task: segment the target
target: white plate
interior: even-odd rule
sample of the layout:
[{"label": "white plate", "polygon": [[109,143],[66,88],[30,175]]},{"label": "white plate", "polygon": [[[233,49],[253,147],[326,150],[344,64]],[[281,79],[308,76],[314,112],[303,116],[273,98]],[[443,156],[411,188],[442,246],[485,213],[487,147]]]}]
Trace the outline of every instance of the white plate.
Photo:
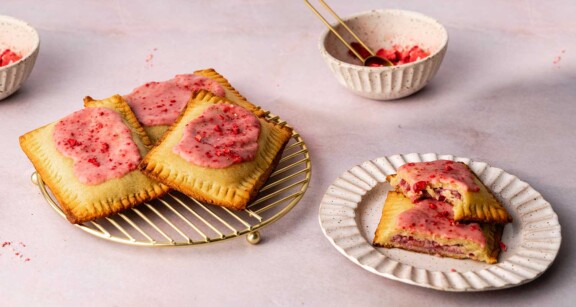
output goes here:
[{"label": "white plate", "polygon": [[[513,287],[526,283],[540,276],[551,264],[557,255],[561,242],[561,231],[557,216],[548,202],[536,191],[526,183],[498,168],[492,167],[485,163],[450,155],[424,154],[411,154],[388,156],[365,162],[345,172],[331,184],[322,200],[319,212],[320,225],[327,238],[340,252],[353,262],[373,273],[395,280],[424,287],[447,291],[482,291]],[[383,204],[390,186],[386,181],[386,176],[395,173],[398,167],[408,162],[434,161],[438,159],[461,161],[467,164],[504,205],[513,218],[513,223],[507,224],[504,230],[502,240],[508,248],[500,254],[499,263],[493,265],[469,260],[459,260],[439,257],[396,249],[377,248],[371,245],[375,230],[379,221]]]}]

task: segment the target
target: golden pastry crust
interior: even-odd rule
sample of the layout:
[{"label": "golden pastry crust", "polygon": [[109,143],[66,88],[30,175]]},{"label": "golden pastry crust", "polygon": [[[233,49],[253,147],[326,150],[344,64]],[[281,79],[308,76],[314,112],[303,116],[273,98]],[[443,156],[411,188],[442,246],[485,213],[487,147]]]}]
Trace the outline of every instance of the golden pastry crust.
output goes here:
[{"label": "golden pastry crust", "polygon": [[[404,229],[398,226],[397,220],[399,215],[404,212],[411,209],[415,206],[411,201],[400,192],[390,191],[387,196],[382,213],[381,219],[375,232],[375,236],[372,242],[374,246],[390,248],[399,248],[411,251],[458,259],[470,259],[478,261],[482,261],[490,264],[497,263],[500,250],[500,241],[504,225],[479,223],[487,244],[482,246],[475,242],[464,238],[454,238],[448,239],[439,234],[430,235],[413,229]],[[427,223],[434,223],[434,221],[427,221]]]},{"label": "golden pastry crust", "polygon": [[[58,201],[68,220],[72,223],[81,223],[110,215],[135,206],[140,203],[160,196],[168,191],[168,187],[148,178],[137,168],[120,178],[112,179],[96,185],[87,185],[80,182],[73,174],[73,160],[62,155],[57,149],[52,136],[56,122],[54,122],[20,136],[20,145],[45,183],[50,189]],[[150,141],[134,115],[120,95],[115,95],[109,98],[97,101],[86,96],[85,101],[88,107],[105,107],[120,113],[124,122],[132,132],[132,137],[142,156],[146,155]]]},{"label": "golden pastry crust", "polygon": [[219,169],[199,166],[188,162],[173,152],[173,148],[182,138],[184,126],[202,114],[205,109],[215,104],[231,103],[227,100],[206,91],[201,91],[193,95],[186,109],[178,120],[162,138],[159,144],[153,148],[140,164],[142,171],[146,174],[189,196],[201,201],[237,210],[245,209],[247,204],[253,200],[280,160],[282,151],[292,134],[292,129],[286,126],[281,126],[267,121],[263,118],[259,117],[261,128],[258,140],[258,150],[254,159]]},{"label": "golden pastry crust", "polygon": [[[267,113],[259,107],[251,103],[232,86],[227,79],[212,68],[207,68],[209,69],[197,70],[193,74],[209,78],[215,81],[222,86],[225,92],[225,98],[233,103],[241,106],[249,110],[257,116],[264,117]],[[142,126],[150,138],[153,144],[156,144],[168,129],[170,125],[158,125],[154,126]]]},{"label": "golden pastry crust", "polygon": [[[512,218],[504,207],[487,187],[481,181],[475,173],[465,163],[459,162],[454,162],[464,166],[472,176],[474,183],[480,189],[477,191],[467,191],[457,184],[453,184],[448,181],[440,181],[435,183],[427,182],[425,189],[425,193],[421,197],[428,196],[435,199],[441,199],[453,205],[454,215],[455,221],[462,222],[505,223],[511,222]],[[401,180],[406,179],[396,174],[387,176],[387,180],[396,190],[401,192],[410,197],[409,193],[402,189]],[[451,190],[457,192],[452,194]],[[458,194],[460,197],[453,196]]]},{"label": "golden pastry crust", "polygon": [[257,116],[262,117],[266,116],[266,112],[259,107],[255,105],[250,102],[235,89],[229,82],[226,78],[217,72],[212,68],[207,69],[194,71],[194,74],[206,77],[211,79],[219,83],[224,89],[226,94],[225,98],[233,103],[241,106],[249,110]]}]

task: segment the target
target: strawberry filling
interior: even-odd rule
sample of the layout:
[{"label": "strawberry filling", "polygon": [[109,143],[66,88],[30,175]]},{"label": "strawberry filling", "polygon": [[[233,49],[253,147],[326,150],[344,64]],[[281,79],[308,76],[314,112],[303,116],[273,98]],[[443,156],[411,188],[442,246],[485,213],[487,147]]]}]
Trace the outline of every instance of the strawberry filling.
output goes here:
[{"label": "strawberry filling", "polygon": [[[408,249],[423,252],[434,255],[448,254],[459,255],[467,255],[462,245],[457,244],[455,245],[443,245],[438,243],[438,242],[426,239],[424,240],[420,240],[416,239],[411,236],[396,235],[392,237],[391,241],[399,245]],[[474,256],[473,254],[467,256]]]}]

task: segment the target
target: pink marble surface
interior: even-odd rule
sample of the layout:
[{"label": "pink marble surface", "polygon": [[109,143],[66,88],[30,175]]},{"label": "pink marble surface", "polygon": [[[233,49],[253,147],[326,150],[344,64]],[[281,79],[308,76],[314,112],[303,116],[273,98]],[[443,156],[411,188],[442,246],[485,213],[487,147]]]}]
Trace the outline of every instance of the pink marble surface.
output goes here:
[{"label": "pink marble surface", "polygon": [[[19,92],[0,103],[0,123],[5,144],[0,152],[0,241],[13,243],[0,249],[0,306],[52,305],[65,306],[157,306],[194,305],[287,306],[452,305],[567,306],[573,304],[576,271],[574,234],[576,170],[576,103],[576,21],[576,4],[570,0],[541,2],[529,1],[387,1],[386,7],[418,11],[434,17],[447,27],[450,37],[448,52],[437,77],[421,93],[393,102],[372,101],[355,96],[339,86],[320,57],[316,44],[324,27],[301,1],[127,1],[56,1],[4,0],[0,5],[0,13],[23,19],[35,26],[41,35],[41,52],[31,78]],[[127,93],[145,81],[169,79],[176,74],[212,67],[227,77],[238,90],[254,102],[282,116],[302,134],[311,151],[314,172],[308,192],[292,212],[263,231],[264,242],[254,247],[241,238],[207,246],[174,248],[144,248],[125,246],[93,237],[66,223],[49,207],[29,178],[34,169],[18,146],[18,136],[81,108],[84,95],[100,98],[116,93]],[[336,251],[323,235],[318,224],[318,205],[328,185],[342,172],[361,162],[394,153],[437,152],[469,157],[502,168],[528,182],[551,203],[563,227],[563,243],[554,265],[537,280],[516,288],[486,293],[448,293],[416,287],[379,277],[360,268]],[[382,1],[369,0],[359,2],[331,1],[333,8],[343,16],[384,6]]]}]

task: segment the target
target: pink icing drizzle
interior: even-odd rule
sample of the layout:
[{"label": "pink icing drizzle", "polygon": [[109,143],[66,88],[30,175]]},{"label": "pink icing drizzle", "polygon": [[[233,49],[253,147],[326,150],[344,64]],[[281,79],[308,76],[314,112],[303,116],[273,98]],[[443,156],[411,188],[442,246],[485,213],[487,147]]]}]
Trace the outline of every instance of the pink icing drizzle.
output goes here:
[{"label": "pink icing drizzle", "polygon": [[474,181],[474,178],[466,166],[461,163],[448,160],[436,160],[428,162],[407,163],[398,168],[397,174],[409,184],[413,191],[417,192],[423,189],[428,182],[434,184],[442,182],[446,182],[458,185],[466,191],[479,191],[479,188]]},{"label": "pink icing drizzle", "polygon": [[398,227],[426,234],[432,236],[439,236],[448,239],[463,238],[477,243],[484,247],[487,242],[479,224],[477,223],[462,224],[453,222],[453,209],[450,204],[432,199],[424,199],[414,204],[414,207],[400,214],[397,219]]},{"label": "pink icing drizzle", "polygon": [[197,165],[212,168],[224,168],[234,164],[252,160],[255,156],[258,149],[258,138],[260,131],[260,122],[251,112],[239,106],[226,104],[217,104],[207,108],[202,115],[188,123],[185,128],[181,141],[173,148],[173,152],[179,155],[187,161]]},{"label": "pink icing drizzle", "polygon": [[94,108],[86,108],[73,113],[57,122],[53,132],[53,139],[59,152],[74,161],[73,172],[80,182],[90,185],[97,185],[110,179],[119,178],[131,171],[136,169],[141,159],[140,153],[132,137],[131,129],[123,122],[121,117],[118,113],[106,108]]},{"label": "pink icing drizzle", "polygon": [[225,97],[225,90],[219,83],[207,77],[191,74],[180,74],[169,80],[161,82],[149,82],[135,89],[129,94],[123,97],[128,103],[141,123],[145,126],[167,125],[171,125],[179,116],[189,100],[193,92],[196,92],[202,89],[210,91],[215,95]]}]

